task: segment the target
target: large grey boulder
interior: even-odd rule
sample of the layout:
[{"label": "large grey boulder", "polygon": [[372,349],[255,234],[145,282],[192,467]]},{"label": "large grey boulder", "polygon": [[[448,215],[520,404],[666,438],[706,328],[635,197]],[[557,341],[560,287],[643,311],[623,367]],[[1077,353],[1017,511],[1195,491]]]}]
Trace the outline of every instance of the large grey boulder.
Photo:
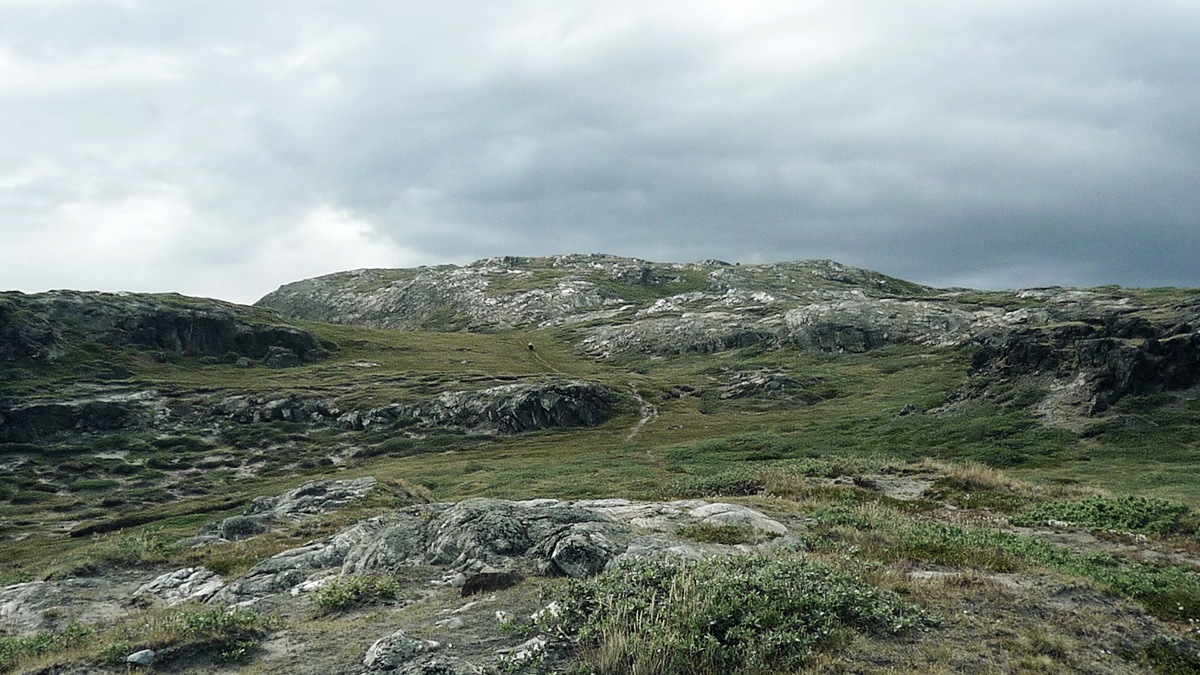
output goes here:
[{"label": "large grey boulder", "polygon": [[375,675],[381,673],[400,675],[476,675],[482,672],[479,668],[457,657],[437,653],[442,649],[440,643],[430,640],[422,640],[408,636],[402,629],[372,643],[364,658],[363,664],[366,668],[362,675]]}]

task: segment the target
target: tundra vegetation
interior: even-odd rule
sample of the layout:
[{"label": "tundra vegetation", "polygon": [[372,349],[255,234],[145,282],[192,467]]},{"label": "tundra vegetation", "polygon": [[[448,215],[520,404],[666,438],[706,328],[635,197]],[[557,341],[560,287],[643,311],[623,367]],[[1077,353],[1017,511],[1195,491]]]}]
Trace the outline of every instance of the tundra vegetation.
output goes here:
[{"label": "tundra vegetation", "polygon": [[[151,669],[205,672],[376,672],[363,655],[391,630],[413,655],[464,660],[496,672],[653,673],[904,672],[1200,672],[1200,515],[1200,341],[1200,292],[1186,289],[1034,289],[1001,293],[934,289],[827,262],[755,266],[654,264],[599,255],[549,259],[494,259],[469,266],[353,272],[289,285],[253,308],[176,296],[0,293],[0,672],[126,672],[126,656],[147,648],[159,654]],[[574,579],[528,569],[515,586],[461,599],[431,563],[346,572],[241,610],[200,598],[169,605],[133,594],[139,583],[177,569],[205,569],[231,584],[263,564],[377,517],[479,497],[506,500],[701,500],[750,508],[786,526],[786,535],[738,523],[688,522],[670,530],[675,542],[704,556],[631,559]],[[283,513],[275,497],[313,481],[369,477],[379,485],[327,511]],[[51,587],[64,594],[60,608],[17,621],[21,599]],[[92,587],[113,587],[124,596],[97,609]],[[534,637],[549,646],[514,649]]]}]

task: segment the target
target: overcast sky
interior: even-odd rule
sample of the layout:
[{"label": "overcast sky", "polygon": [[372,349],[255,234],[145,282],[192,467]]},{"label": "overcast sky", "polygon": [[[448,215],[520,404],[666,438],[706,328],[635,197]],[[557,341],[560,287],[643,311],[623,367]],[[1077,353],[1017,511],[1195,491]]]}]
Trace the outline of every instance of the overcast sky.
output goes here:
[{"label": "overcast sky", "polygon": [[778,0],[541,0],[475,1],[0,0],[0,288],[31,292],[57,288],[179,292],[249,302],[289,281],[347,269],[461,263],[489,256],[604,252],[663,261],[718,259],[745,262],[830,258],[924,283],[988,288],[1096,284],[1200,286],[1200,3],[1195,0]]}]

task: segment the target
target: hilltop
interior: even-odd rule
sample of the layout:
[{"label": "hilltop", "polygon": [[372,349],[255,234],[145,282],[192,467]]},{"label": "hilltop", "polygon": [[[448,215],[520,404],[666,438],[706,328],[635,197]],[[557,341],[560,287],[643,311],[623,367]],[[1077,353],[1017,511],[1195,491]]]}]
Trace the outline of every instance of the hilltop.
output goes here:
[{"label": "hilltop", "polygon": [[[346,272],[288,284],[251,307],[168,294],[0,293],[0,657],[0,668],[26,672],[125,672],[125,657],[151,648],[150,670],[201,672],[628,672],[645,653],[707,654],[711,662],[640,664],[654,672],[725,671],[750,664],[765,672],[1005,672],[1193,672],[1200,664],[1193,623],[1200,618],[1200,492],[1191,476],[1200,461],[1200,291],[1192,289],[1048,288],[1001,291],[932,288],[826,260],[770,264],[658,263],[601,254],[491,259],[468,265]],[[664,614],[629,623],[637,599],[669,586],[676,591]]]}]

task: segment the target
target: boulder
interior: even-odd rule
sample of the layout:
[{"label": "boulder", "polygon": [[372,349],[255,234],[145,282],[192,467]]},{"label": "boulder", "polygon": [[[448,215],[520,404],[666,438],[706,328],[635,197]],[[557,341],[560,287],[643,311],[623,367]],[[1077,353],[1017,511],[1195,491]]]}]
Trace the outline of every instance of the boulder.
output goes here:
[{"label": "boulder", "polygon": [[138,666],[150,666],[154,661],[157,654],[154,650],[144,649],[131,654],[126,657],[126,663]]},{"label": "boulder", "polygon": [[410,637],[403,630],[399,630],[373,643],[366,653],[363,663],[368,673],[379,672],[400,672],[409,666],[419,657],[439,649],[441,645],[437,641],[423,640]]},{"label": "boulder", "polygon": [[470,575],[465,577],[460,593],[462,597],[468,597],[475,594],[502,590],[517,585],[525,578],[518,572],[510,570],[508,571],[485,571]]},{"label": "boulder", "polygon": [[300,366],[302,362],[298,354],[293,350],[285,347],[273,345],[269,347],[266,355],[263,359],[263,363],[268,367],[274,369],[290,368]]}]

